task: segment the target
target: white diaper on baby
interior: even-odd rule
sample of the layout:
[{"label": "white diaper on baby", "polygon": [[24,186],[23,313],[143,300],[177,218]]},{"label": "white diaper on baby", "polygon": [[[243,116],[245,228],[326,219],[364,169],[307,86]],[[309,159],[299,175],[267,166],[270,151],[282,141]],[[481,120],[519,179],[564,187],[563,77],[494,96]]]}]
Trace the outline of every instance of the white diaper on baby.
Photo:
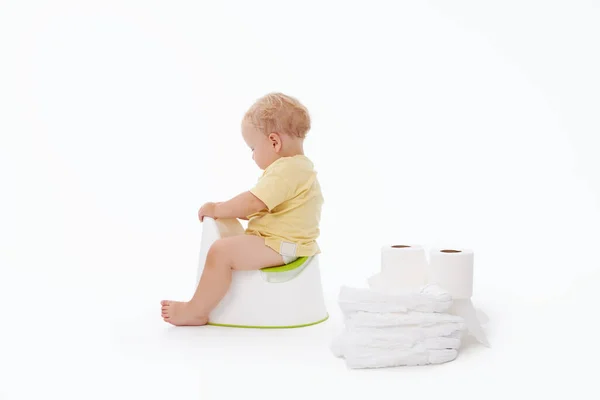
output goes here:
[{"label": "white diaper on baby", "polygon": [[284,255],[282,253],[282,259],[283,257],[284,264],[288,264],[292,263],[292,262],[297,260],[299,257],[294,256],[290,256]]}]

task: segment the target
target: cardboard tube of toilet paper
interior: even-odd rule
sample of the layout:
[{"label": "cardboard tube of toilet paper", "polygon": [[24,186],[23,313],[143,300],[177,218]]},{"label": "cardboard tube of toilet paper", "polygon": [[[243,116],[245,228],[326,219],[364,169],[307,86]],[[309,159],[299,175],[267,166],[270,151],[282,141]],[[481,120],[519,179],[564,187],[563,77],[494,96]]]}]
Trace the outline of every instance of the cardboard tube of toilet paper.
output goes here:
[{"label": "cardboard tube of toilet paper", "polygon": [[450,293],[453,299],[470,299],[473,293],[474,252],[469,249],[451,249],[437,248],[430,251],[430,256],[429,263],[427,267],[427,279],[429,283],[433,283],[438,285]]},{"label": "cardboard tube of toilet paper", "polygon": [[418,245],[409,245],[398,244],[383,246],[381,250],[381,269],[380,280],[382,284],[400,290],[415,289],[427,283],[426,265],[427,265],[426,253],[422,246]]}]

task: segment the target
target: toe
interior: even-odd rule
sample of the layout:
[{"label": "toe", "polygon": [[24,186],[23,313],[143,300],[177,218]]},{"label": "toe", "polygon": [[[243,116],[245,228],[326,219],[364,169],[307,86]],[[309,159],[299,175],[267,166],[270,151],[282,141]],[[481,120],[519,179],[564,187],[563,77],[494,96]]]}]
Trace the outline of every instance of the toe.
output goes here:
[{"label": "toe", "polygon": [[168,300],[162,300],[161,303],[162,306],[166,306],[170,304],[170,301]]}]

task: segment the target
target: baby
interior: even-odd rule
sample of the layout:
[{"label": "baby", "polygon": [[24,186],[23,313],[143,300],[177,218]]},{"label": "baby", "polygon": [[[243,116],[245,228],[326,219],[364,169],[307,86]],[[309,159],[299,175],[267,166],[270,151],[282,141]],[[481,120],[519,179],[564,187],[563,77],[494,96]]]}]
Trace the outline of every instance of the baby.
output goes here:
[{"label": "baby", "polygon": [[237,218],[248,220],[248,226],[244,235],[223,238],[215,242],[209,250],[202,276],[193,297],[187,302],[161,301],[163,320],[174,325],[207,325],[209,315],[228,291],[234,270],[254,270],[287,264],[302,256],[311,256],[321,252],[316,242],[320,232],[319,227],[323,197],[313,164],[304,154],[303,143],[311,124],[307,109],[294,98],[280,93],[272,93],[261,98],[248,110],[243,119],[241,129],[244,140],[252,151],[253,159],[263,173],[254,187],[225,202],[210,202],[203,205],[197,213],[201,222],[205,216],[217,219]]}]

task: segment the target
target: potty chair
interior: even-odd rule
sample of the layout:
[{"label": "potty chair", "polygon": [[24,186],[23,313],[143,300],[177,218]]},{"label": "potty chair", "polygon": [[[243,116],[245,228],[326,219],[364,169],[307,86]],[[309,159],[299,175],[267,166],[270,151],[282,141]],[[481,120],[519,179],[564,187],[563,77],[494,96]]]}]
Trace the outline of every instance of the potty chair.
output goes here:
[{"label": "potty chair", "polygon": [[[318,324],[328,319],[328,315],[325,305],[321,281],[318,255],[310,257],[301,257],[289,264],[252,271],[233,271],[231,285],[227,293],[209,316],[209,325],[243,328],[296,328]],[[198,284],[203,271],[209,249],[216,240],[229,236],[245,234],[244,229],[237,219],[216,219],[204,217],[199,261],[196,284]]]}]

